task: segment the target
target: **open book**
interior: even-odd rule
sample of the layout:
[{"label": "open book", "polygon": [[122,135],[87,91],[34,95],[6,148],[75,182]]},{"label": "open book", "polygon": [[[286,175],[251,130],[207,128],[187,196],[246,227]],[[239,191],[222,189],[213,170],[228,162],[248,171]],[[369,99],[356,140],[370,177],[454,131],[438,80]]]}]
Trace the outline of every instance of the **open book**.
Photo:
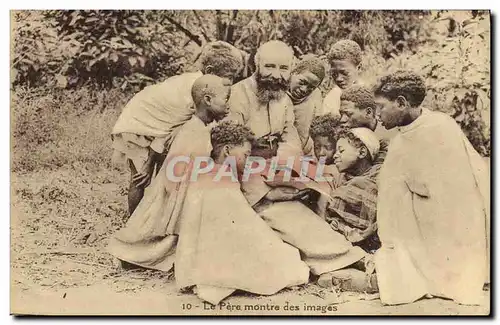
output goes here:
[{"label": "open book", "polygon": [[[314,191],[327,198],[331,197],[330,196],[330,188],[329,184],[325,181],[320,182],[315,180],[316,164],[315,162],[309,162],[311,168],[308,169],[308,173],[302,177],[299,177],[300,171],[295,169],[291,169],[284,168],[277,172],[272,179],[268,178],[268,175],[263,175],[265,180],[264,180],[266,184],[272,187],[276,187],[283,186],[296,188],[300,190],[306,189],[310,189]],[[287,178],[284,177],[285,172],[291,172],[291,177]]]}]

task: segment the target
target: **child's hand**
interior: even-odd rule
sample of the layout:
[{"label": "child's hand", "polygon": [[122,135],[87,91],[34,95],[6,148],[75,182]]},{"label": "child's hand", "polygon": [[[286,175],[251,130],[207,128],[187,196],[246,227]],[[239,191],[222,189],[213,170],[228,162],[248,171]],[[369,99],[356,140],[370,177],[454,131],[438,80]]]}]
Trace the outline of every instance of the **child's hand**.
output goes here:
[{"label": "child's hand", "polygon": [[348,241],[352,243],[356,243],[361,241],[365,239],[362,233],[361,235],[357,230],[353,229],[352,229],[346,233],[345,236]]},{"label": "child's hand", "polygon": [[307,199],[310,194],[310,190],[308,189],[299,190],[295,188],[287,187],[278,187],[271,190],[266,196],[267,199],[271,201],[286,201],[299,200],[303,200]]},{"label": "child's hand", "polygon": [[352,243],[356,243],[366,239],[375,233],[377,229],[377,227],[376,223],[369,225],[365,230],[353,229],[348,230],[345,235],[347,240],[351,242]]}]

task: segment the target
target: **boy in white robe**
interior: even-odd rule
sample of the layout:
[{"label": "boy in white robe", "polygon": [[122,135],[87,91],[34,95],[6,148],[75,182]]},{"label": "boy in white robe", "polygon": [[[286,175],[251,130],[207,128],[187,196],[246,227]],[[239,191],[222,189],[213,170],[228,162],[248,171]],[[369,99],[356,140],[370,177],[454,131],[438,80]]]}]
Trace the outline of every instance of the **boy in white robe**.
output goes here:
[{"label": "boy in white robe", "polygon": [[216,41],[207,44],[203,49],[199,59],[200,71],[190,72],[169,78],[161,83],[147,87],[133,97],[123,110],[112,130],[112,135],[115,161],[120,158],[126,158],[131,171],[131,178],[128,195],[129,213],[131,215],[144,195],[144,190],[151,182],[154,172],[159,170],[169,146],[181,126],[190,119],[194,112],[192,104],[191,89],[195,81],[204,74],[212,74],[229,79],[230,84],[243,68],[241,53],[230,44],[220,41]]},{"label": "boy in white robe", "polygon": [[253,135],[247,127],[228,120],[216,126],[211,130],[211,142],[213,149],[210,155],[216,166],[207,174],[200,175],[189,187],[186,200],[189,204],[184,207],[180,221],[179,241],[176,252],[175,271],[176,282],[179,289],[193,287],[200,298],[215,305],[235,290],[242,290],[256,294],[271,295],[286,287],[307,283],[309,276],[309,268],[301,259],[297,249],[283,242],[250,206],[241,192],[239,183],[247,158],[250,154]]},{"label": "boy in white robe", "polygon": [[398,71],[382,78],[375,90],[376,100],[380,107],[379,118],[383,126],[389,129],[398,127],[401,133],[392,140],[379,176],[379,190],[377,211],[378,229],[382,246],[375,256],[376,274],[382,302],[386,304],[410,303],[424,296],[434,296],[452,299],[461,304],[477,304],[481,302],[483,286],[488,273],[489,217],[489,178],[487,165],[474,149],[455,121],[446,114],[429,110],[420,106],[426,94],[425,82],[422,77],[410,71]]},{"label": "boy in white robe", "polygon": [[[184,181],[179,182],[170,179],[166,172],[170,162],[177,157],[189,157],[193,159],[198,156],[207,157],[211,151],[209,126],[212,122],[222,120],[228,113],[227,101],[230,94],[230,87],[225,79],[212,75],[204,75],[196,80],[192,88],[192,95],[195,106],[195,114],[182,126],[173,142],[166,159],[160,171],[146,191],[144,197],[124,227],[114,234],[108,245],[108,251],[118,259],[138,266],[165,271],[169,271],[173,264],[175,257],[174,253],[178,238],[178,220],[184,204],[187,188],[190,182]],[[178,176],[190,171],[186,163],[177,163],[173,171],[174,175]]]}]

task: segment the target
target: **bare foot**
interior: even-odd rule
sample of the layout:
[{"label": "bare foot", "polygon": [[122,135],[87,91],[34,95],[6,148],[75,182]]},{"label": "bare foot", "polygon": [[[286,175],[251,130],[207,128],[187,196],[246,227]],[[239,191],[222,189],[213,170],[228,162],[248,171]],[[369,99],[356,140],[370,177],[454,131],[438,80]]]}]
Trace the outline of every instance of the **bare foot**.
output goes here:
[{"label": "bare foot", "polygon": [[324,287],[339,287],[342,291],[346,291],[366,293],[373,293],[378,292],[378,288],[375,275],[366,273],[352,268],[349,268],[326,273],[325,273],[320,276],[317,282],[319,286]]}]

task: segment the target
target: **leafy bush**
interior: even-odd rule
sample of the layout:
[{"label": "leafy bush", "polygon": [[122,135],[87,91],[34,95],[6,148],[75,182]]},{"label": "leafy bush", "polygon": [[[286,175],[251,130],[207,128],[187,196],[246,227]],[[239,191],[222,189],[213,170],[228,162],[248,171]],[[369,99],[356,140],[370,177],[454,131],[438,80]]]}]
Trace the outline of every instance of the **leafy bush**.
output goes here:
[{"label": "leafy bush", "polygon": [[432,34],[432,30],[427,22],[426,16],[430,15],[431,11],[413,10],[402,11],[400,10],[389,10],[383,12],[383,25],[387,35],[386,41],[379,45],[378,50],[382,55],[386,59],[408,50],[415,54],[420,45],[428,41]]},{"label": "leafy bush", "polygon": [[208,41],[220,39],[233,44],[247,53],[249,69],[246,76],[253,72],[253,55],[260,44],[270,39],[280,39],[291,45],[299,56],[305,53],[325,54],[333,43],[342,38],[349,38],[358,42],[362,47],[386,56],[398,49],[414,48],[424,37],[420,32],[425,12],[375,11],[247,11],[243,10],[223,11],[219,10],[203,11],[169,11],[93,10],[47,10],[43,11],[16,11],[12,12],[14,23],[13,84],[33,86],[48,85],[69,88],[90,84],[108,88],[119,87],[136,91],[153,82],[186,71],[191,56],[199,53],[199,47]]},{"label": "leafy bush", "polygon": [[51,25],[50,21],[44,20],[42,11],[12,11],[13,20],[12,30],[13,39],[11,61],[11,78],[13,85],[34,86],[44,85],[53,80],[59,64],[59,62],[52,60],[56,56],[57,46],[57,30]]},{"label": "leafy bush", "polygon": [[428,93],[424,101],[423,105],[432,109],[446,112],[455,119],[478,152],[484,156],[490,156],[491,152],[489,118],[490,120],[490,50],[489,15],[483,12],[475,13],[460,11],[435,14],[431,23],[435,26],[435,32],[431,40],[420,46],[416,53],[408,52],[385,61],[371,54],[365,54],[363,65],[365,69],[363,73],[363,80],[372,85],[380,76],[398,69],[411,69],[422,74],[427,80]]},{"label": "leafy bush", "polygon": [[[347,38],[357,41],[364,50],[362,79],[367,83],[373,83],[382,75],[399,68],[411,68],[426,76],[429,92],[423,105],[446,112],[455,118],[478,151],[484,155],[490,155],[489,113],[490,109],[489,42],[489,14],[482,11],[441,11],[437,12],[411,11],[237,11],[83,11],[72,11],[14,11],[12,70],[12,80],[15,88],[13,102],[15,146],[26,145],[27,161],[32,161],[28,152],[39,152],[37,145],[47,152],[56,152],[63,144],[57,140],[62,137],[69,148],[77,148],[68,143],[79,140],[73,137],[71,118],[84,119],[88,129],[108,133],[100,135],[102,139],[93,138],[100,145],[107,144],[112,114],[118,114],[128,98],[148,84],[188,70],[205,42],[220,39],[232,43],[244,52],[248,61],[246,75],[253,73],[253,55],[260,44],[270,39],[280,39],[291,45],[298,56],[311,52],[323,56],[338,39]],[[323,91],[329,90],[333,83],[327,78],[321,87]],[[80,147],[85,149],[71,153],[83,159],[79,153],[88,149],[88,144],[82,143]],[[109,121],[96,126],[101,113]],[[85,135],[92,131],[82,131],[80,124],[74,134]],[[52,162],[45,160],[49,166],[66,155],[61,152],[61,156]],[[55,87],[73,89],[55,91]],[[106,112],[110,109],[116,109],[115,113]],[[103,149],[95,148],[101,154]],[[93,156],[89,148],[89,157]]]},{"label": "leafy bush", "polygon": [[[297,57],[309,53],[314,53],[321,56],[326,54],[335,42],[345,38],[355,40],[364,50],[376,53],[384,57],[388,57],[394,53],[400,53],[405,50],[416,50],[417,46],[426,41],[430,34],[430,30],[426,26],[425,22],[430,13],[426,11],[356,11],[352,10],[338,11],[327,11],[323,10],[305,11],[294,10],[288,11],[240,11],[235,14],[230,12],[219,12],[216,21],[211,24],[218,26],[222,21],[224,26],[236,26],[231,33],[222,33],[218,36],[250,54],[249,58],[251,59],[259,45],[271,39],[283,40],[293,48]],[[253,63],[250,59],[250,72],[254,70]],[[196,25],[196,21],[191,22]]]},{"label": "leafy bush", "polygon": [[[52,10],[40,12],[25,12],[15,13],[16,28],[15,34],[19,36],[15,39],[17,46],[14,51],[15,56],[13,66],[16,71],[23,71],[14,78],[14,84],[28,84],[36,87],[50,81],[61,88],[70,88],[83,85],[92,84],[107,88],[117,88],[139,90],[148,84],[175,74],[182,70],[185,63],[185,55],[178,43],[184,39],[177,34],[173,25],[160,23],[164,12],[146,11],[87,11],[81,10],[71,11]],[[27,23],[30,17],[34,23]]]}]

